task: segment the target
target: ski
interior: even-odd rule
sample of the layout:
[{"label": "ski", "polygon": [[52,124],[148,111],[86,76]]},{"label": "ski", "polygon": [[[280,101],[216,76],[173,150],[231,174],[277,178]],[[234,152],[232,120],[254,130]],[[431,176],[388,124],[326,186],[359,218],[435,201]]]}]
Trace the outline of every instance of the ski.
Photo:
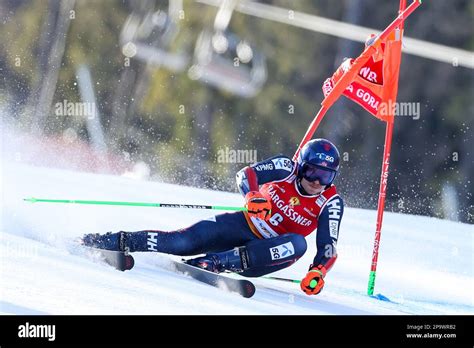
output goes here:
[{"label": "ski", "polygon": [[172,265],[175,271],[182,273],[211,286],[237,293],[245,298],[249,298],[253,296],[256,290],[254,284],[248,280],[242,279],[236,279],[224,276],[181,262],[172,260]]},{"label": "ski", "polygon": [[133,256],[127,253],[119,251],[113,251],[95,248],[85,246],[91,253],[93,257],[97,257],[104,262],[118,270],[122,271],[131,270],[134,266],[134,260]]}]

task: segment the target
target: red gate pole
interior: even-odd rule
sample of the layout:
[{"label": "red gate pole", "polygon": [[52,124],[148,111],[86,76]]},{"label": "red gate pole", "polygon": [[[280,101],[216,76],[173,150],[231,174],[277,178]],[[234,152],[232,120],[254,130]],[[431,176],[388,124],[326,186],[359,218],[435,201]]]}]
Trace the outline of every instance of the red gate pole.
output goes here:
[{"label": "red gate pole", "polygon": [[329,109],[328,107],[322,106],[317,114],[308,128],[306,133],[299,145],[293,157],[293,161],[297,161],[298,155],[302,148],[312,137],[326,113]]},{"label": "red gate pole", "polygon": [[[382,165],[380,184],[378,202],[376,228],[371,267],[369,278],[368,287],[368,295],[372,296],[374,292],[376,273],[378,258],[381,234],[387,186],[388,180],[391,149],[393,136],[394,118],[393,113],[386,124],[386,131],[384,145],[384,149]],[[406,0],[400,0],[399,14],[405,10],[406,4]],[[404,22],[402,21],[400,25],[401,32],[403,33]]]},{"label": "red gate pole", "polygon": [[389,120],[386,125],[386,129],[384,149],[382,166],[380,183],[377,212],[377,217],[375,237],[373,250],[371,267],[368,286],[368,295],[372,296],[374,291],[377,264],[383,218],[389,170],[390,157],[394,122]]}]

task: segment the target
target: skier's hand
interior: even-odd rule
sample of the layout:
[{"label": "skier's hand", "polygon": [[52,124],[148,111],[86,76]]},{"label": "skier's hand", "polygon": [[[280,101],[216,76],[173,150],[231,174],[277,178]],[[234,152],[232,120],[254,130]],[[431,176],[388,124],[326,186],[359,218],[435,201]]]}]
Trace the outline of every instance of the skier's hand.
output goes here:
[{"label": "skier's hand", "polygon": [[271,203],[258,191],[249,191],[245,196],[245,202],[246,200],[245,206],[247,209],[250,217],[257,217],[263,219],[268,218],[271,214]]},{"label": "skier's hand", "polygon": [[309,270],[306,276],[302,280],[300,284],[302,291],[309,295],[314,295],[319,294],[324,286],[324,278],[326,271],[324,267],[320,265],[321,266],[314,267],[311,265]]}]

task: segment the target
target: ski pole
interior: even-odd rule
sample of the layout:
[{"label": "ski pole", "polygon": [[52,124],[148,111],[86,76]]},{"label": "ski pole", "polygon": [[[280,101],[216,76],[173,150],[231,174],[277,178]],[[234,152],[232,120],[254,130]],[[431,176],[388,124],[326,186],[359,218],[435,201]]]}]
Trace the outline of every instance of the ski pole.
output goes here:
[{"label": "ski pole", "polygon": [[287,282],[296,283],[298,284],[301,283],[301,280],[290,279],[288,278],[284,278],[269,276],[262,276],[261,278],[273,280],[283,281]]},{"label": "ski pole", "polygon": [[45,203],[57,203],[78,204],[101,205],[131,206],[153,207],[166,208],[176,208],[199,209],[223,210],[232,211],[244,211],[248,210],[245,207],[209,205],[184,204],[178,203],[155,203],[139,202],[109,201],[87,200],[54,199],[50,199],[38,198],[31,197],[22,199],[27,202],[34,203],[40,202]]}]

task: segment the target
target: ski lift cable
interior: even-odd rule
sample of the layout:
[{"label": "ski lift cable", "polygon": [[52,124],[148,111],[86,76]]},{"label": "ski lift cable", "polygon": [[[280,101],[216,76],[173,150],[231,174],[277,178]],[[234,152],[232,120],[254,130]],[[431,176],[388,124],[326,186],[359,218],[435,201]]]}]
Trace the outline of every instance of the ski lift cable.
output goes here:
[{"label": "ski lift cable", "polygon": [[222,0],[219,6],[219,9],[216,15],[214,23],[214,29],[218,31],[225,31],[227,28],[231,19],[232,15],[232,14],[237,3],[237,0]]},{"label": "ski lift cable", "polygon": [[[293,26],[342,38],[365,43],[368,36],[373,33],[379,33],[379,30],[368,28],[322,17],[271,5],[264,4],[252,1],[241,0],[236,5],[234,10],[244,14]],[[408,37],[404,37],[404,43],[403,52],[409,54],[450,64],[454,66],[461,66],[474,69],[474,53],[470,51],[447,46]],[[195,0],[199,3],[207,5],[219,7],[224,0]]]},{"label": "ski lift cable", "polygon": [[168,9],[168,13],[171,19],[175,21],[176,22],[179,20],[180,16],[183,11],[183,0],[169,0]]}]

